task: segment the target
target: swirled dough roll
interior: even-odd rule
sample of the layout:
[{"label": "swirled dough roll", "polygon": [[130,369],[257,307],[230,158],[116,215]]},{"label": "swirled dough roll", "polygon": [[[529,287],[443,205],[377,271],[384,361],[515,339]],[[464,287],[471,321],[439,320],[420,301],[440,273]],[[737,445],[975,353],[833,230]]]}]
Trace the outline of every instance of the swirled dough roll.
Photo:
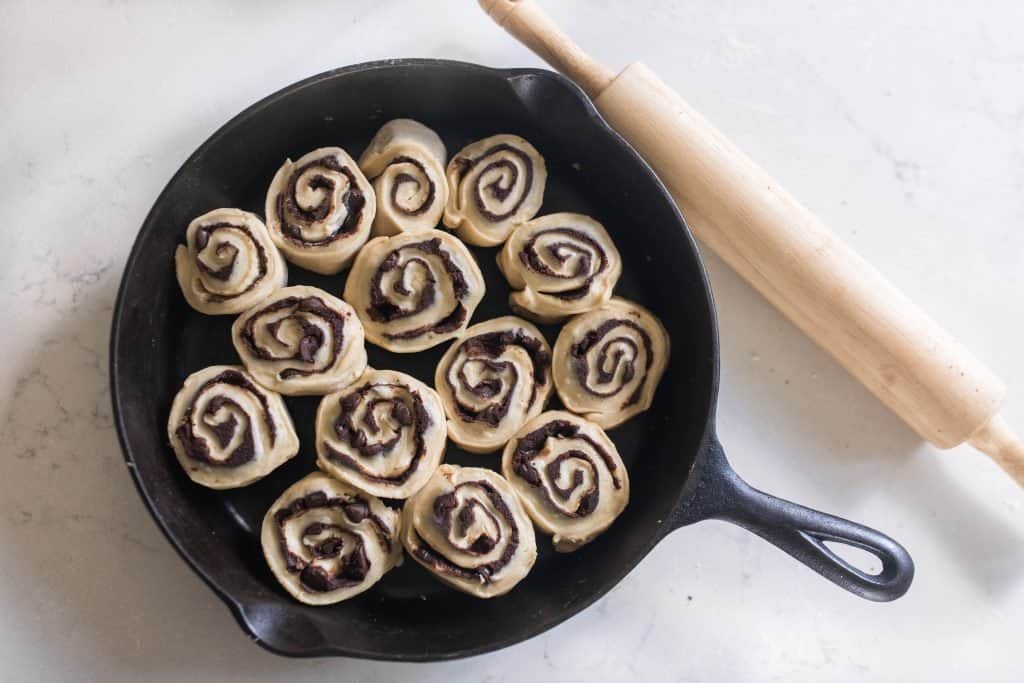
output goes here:
[{"label": "swirled dough roll", "polygon": [[287,260],[297,265],[320,274],[335,274],[344,269],[369,237],[376,209],[376,198],[372,187],[352,158],[342,148],[326,147],[310,152],[294,162],[287,160],[275,174],[267,194],[265,211],[270,235]]},{"label": "swirled dough roll", "polygon": [[358,254],[346,283],[343,297],[353,306],[363,323],[368,340],[393,352],[404,353],[424,350],[458,335],[466,326],[485,292],[484,280],[477,264],[464,244],[448,233],[432,230],[425,233],[401,233],[393,236],[373,238]]},{"label": "swirled dough roll", "polygon": [[276,579],[298,601],[312,605],[325,605],[340,602],[366,591],[401,560],[399,533],[401,520],[399,512],[388,508],[377,498],[321,473],[312,473],[289,487],[273,504],[264,518],[261,534],[263,553]]},{"label": "swirled dough roll", "polygon": [[574,414],[562,411],[548,411],[528,422],[507,445],[503,453],[502,472],[515,490],[536,526],[553,537],[555,549],[561,552],[570,552],[589,542],[608,527],[624,509],[629,499],[629,482],[627,472],[614,444],[599,426]]},{"label": "swirled dough roll", "polygon": [[512,316],[506,316],[474,325],[467,329],[445,353],[436,369],[435,384],[448,418],[448,436],[466,450],[480,454],[500,449],[525,422],[543,410],[553,390],[551,375],[551,349],[539,330],[530,323]]},{"label": "swirled dough roll", "polygon": [[412,119],[393,119],[380,128],[359,160],[359,166],[372,183],[376,197],[376,212],[372,231],[373,235],[389,235],[401,232],[423,232],[436,228],[440,222],[448,196],[448,188],[445,174],[446,148],[439,136],[431,129]]},{"label": "swirled dough roll", "polygon": [[669,359],[670,345],[667,332],[655,316],[637,304],[615,297],[597,309],[575,317],[564,326],[555,344],[553,360],[554,381],[559,397],[568,409],[593,421],[606,429],[616,426],[650,407],[656,389]]},{"label": "swirled dough roll", "polygon": [[498,474],[486,469],[441,465],[423,488],[407,501],[403,510],[402,541],[407,553],[442,581],[457,589],[481,598],[491,598],[506,593],[527,575],[536,560],[536,539],[531,521],[508,482]]},{"label": "swirled dough roll", "polygon": [[203,313],[212,315],[240,313],[287,283],[288,273],[286,264],[272,240],[262,220],[254,214],[233,208],[214,209],[193,220],[186,229],[186,244],[178,246],[175,253],[176,274],[184,297],[193,308]]},{"label": "swirled dough roll", "polygon": [[248,370],[263,385],[286,395],[316,395],[338,390],[354,381],[365,370],[367,362],[363,329],[358,317],[347,303],[315,287],[293,286],[279,290],[266,300],[237,317],[232,327],[232,336],[235,348]]},{"label": "swirled dough roll", "polygon": [[593,309],[609,300],[621,273],[621,257],[609,235],[600,223],[585,215],[573,213],[556,213],[537,218],[516,227],[498,256],[498,264],[513,290],[509,298],[510,305],[516,312],[542,323],[557,323],[569,316]]},{"label": "swirled dough roll", "polygon": [[468,145],[450,160],[447,169],[449,195],[444,214],[444,224],[457,231],[458,236],[467,243],[480,246],[494,246],[503,243],[515,227],[534,217],[542,205],[547,176],[546,165],[540,154],[529,142],[518,136],[505,134],[492,136]]},{"label": "swirled dough roll", "polygon": [[411,376],[395,371],[378,371],[370,369],[356,381],[338,392],[324,397],[319,406],[316,421],[316,445],[319,467],[332,476],[377,496],[398,499],[409,497],[424,485],[443,458],[446,442],[444,415],[440,400],[433,389]]},{"label": "swirled dough roll", "polygon": [[291,418],[280,395],[261,387],[241,366],[209,366],[189,376],[174,398],[168,422],[168,437],[179,462],[190,478],[197,483],[215,489],[226,489],[244,486],[260,479],[297,454],[299,443]]}]

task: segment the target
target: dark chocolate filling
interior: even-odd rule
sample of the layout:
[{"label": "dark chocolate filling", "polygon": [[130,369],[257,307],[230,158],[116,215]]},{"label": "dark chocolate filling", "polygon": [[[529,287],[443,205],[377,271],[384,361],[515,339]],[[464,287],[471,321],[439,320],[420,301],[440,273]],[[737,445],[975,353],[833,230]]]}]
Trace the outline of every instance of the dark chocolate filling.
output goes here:
[{"label": "dark chocolate filling", "polygon": [[[459,483],[453,490],[436,498],[433,505],[434,521],[456,549],[476,557],[488,553],[501,542],[500,525],[495,516],[482,501],[473,498],[459,507],[456,493],[459,489],[472,486],[482,490],[497,514],[505,520],[510,529],[510,536],[500,557],[495,561],[470,569],[455,564],[429,546],[422,537],[416,534],[414,546],[411,551],[418,559],[428,565],[433,571],[469,581],[487,583],[510,562],[519,546],[519,530],[511,511],[499,492],[487,480]],[[492,520],[493,526],[499,530],[497,539],[483,534],[464,545],[456,545],[451,539],[451,533],[457,524],[460,535],[464,534],[472,522],[475,514],[483,514]]]},{"label": "dark chocolate filling", "polygon": [[[253,235],[246,225],[236,225],[226,222],[220,222],[201,226],[195,232],[195,245],[198,252],[205,250],[213,233],[222,229],[236,230],[244,234],[253,244],[257,252],[259,267],[258,275],[246,288],[241,291],[230,294],[215,293],[207,289],[200,279],[200,285],[207,300],[214,303],[222,302],[242,295],[253,289],[266,275],[268,268],[267,254],[263,246]],[[222,244],[217,246],[217,255],[221,256],[223,251],[230,249],[232,253],[230,261],[223,266],[215,270],[206,265],[198,256],[194,260],[198,269],[211,278],[222,281],[227,281],[235,269],[237,258],[237,248],[229,244]]]},{"label": "dark chocolate filling", "polygon": [[[372,513],[368,503],[358,496],[347,499],[329,497],[324,491],[315,491],[292,501],[275,512],[274,519],[277,526],[278,543],[288,572],[299,575],[300,585],[309,592],[327,592],[358,584],[365,580],[371,567],[362,536],[339,525],[312,522],[302,530],[303,545],[314,558],[308,562],[289,549],[284,528],[288,521],[312,509],[325,508],[336,508],[341,510],[352,526],[369,519],[379,542],[387,554],[391,553],[393,540],[388,528],[381,519]],[[335,536],[316,542],[305,542],[307,537],[321,535],[324,531],[347,532],[356,537],[355,546],[349,554],[342,558],[338,571],[332,575],[316,564],[316,560],[341,558],[345,543],[341,537]]]},{"label": "dark chocolate filling", "polygon": [[[547,439],[553,437],[559,439],[575,439],[585,442],[603,461],[610,474],[615,488],[620,489],[622,484],[616,473],[617,469],[616,463],[608,451],[589,436],[581,433],[578,425],[565,420],[553,420],[519,439],[513,452],[511,464],[512,471],[532,486],[541,490],[549,501],[554,502],[551,491],[543,485],[543,481],[533,461],[543,448]],[[583,460],[593,473],[594,485],[584,493],[573,516],[583,517],[592,513],[599,505],[599,491],[597,487],[597,467],[589,454],[577,449],[572,449],[560,454],[545,466],[545,471],[557,497],[563,501],[568,500],[573,492],[582,484],[582,473],[577,471],[569,488],[563,489],[556,484],[559,467],[567,460]]]},{"label": "dark chocolate filling", "polygon": [[[187,457],[214,467],[237,467],[249,462],[255,458],[255,446],[251,430],[246,430],[240,443],[227,459],[221,460],[213,459],[210,454],[210,446],[206,439],[196,434],[194,430],[194,415],[196,400],[209,388],[217,384],[229,384],[245,390],[257,397],[263,409],[263,418],[272,446],[276,440],[276,429],[265,394],[237,370],[225,370],[207,381],[194,393],[192,402],[185,411],[181,422],[175,431]],[[212,430],[220,448],[224,448],[229,444],[240,426],[237,419],[232,415],[228,420],[213,426]],[[215,396],[207,404],[199,419],[211,416],[224,407],[234,408],[240,412],[244,412],[241,406],[231,399],[224,396]]]},{"label": "dark chocolate filling", "polygon": [[[404,245],[388,254],[380,263],[370,282],[370,304],[366,311],[371,320],[382,323],[389,323],[413,316],[429,308],[435,302],[437,295],[437,276],[427,259],[414,255],[402,261],[403,252],[410,250],[438,258],[451,281],[454,294],[458,300],[453,310],[435,323],[400,332],[384,333],[388,339],[408,339],[418,337],[430,332],[444,334],[459,328],[468,316],[461,300],[469,294],[469,287],[465,277],[448,252],[443,249],[439,237],[420,242]],[[391,302],[383,289],[382,281],[386,274],[395,270],[403,271],[412,264],[416,264],[426,270],[426,280],[412,308],[404,309]],[[400,273],[393,288],[397,294],[407,295],[411,293],[404,285]]]},{"label": "dark chocolate filling", "polygon": [[[359,188],[354,173],[333,156],[329,155],[319,159],[313,160],[298,168],[293,169],[283,192],[279,193],[275,201],[275,208],[282,234],[291,241],[302,246],[317,246],[327,244],[356,231],[362,216],[362,211],[366,203],[366,197]],[[299,179],[307,170],[319,167],[344,175],[349,181],[348,187],[340,199],[346,209],[346,216],[339,228],[322,240],[309,240],[303,236],[303,228],[324,219],[332,211],[336,187],[335,180],[325,175],[315,174],[309,182],[310,188],[327,190],[325,200],[311,209],[304,209],[297,200],[296,187]]]},{"label": "dark chocolate filling", "polygon": [[[584,282],[580,287],[565,291],[545,292],[546,295],[566,300],[577,300],[588,294],[595,277],[607,268],[607,257],[603,248],[588,235],[581,231],[571,228],[560,227],[538,231],[524,244],[519,256],[522,263],[528,268],[548,277],[560,279],[571,279],[586,275]],[[536,249],[536,242],[542,236],[550,234],[562,235],[587,245],[598,255],[599,261],[596,268],[593,267],[590,253],[571,241],[561,241],[547,245],[547,253],[560,263],[565,263],[570,256],[564,252],[571,252],[580,255],[579,263],[572,273],[563,274],[551,269],[540,257]]]},{"label": "dark chocolate filling", "polygon": [[[635,342],[627,337],[617,337],[605,340],[606,335],[614,329],[621,326],[632,328],[640,335],[646,354],[646,361],[643,378],[635,390],[621,406],[625,408],[635,404],[640,398],[649,371],[653,362],[653,352],[652,343],[648,334],[641,326],[628,319],[610,319],[602,323],[596,328],[587,332],[581,340],[570,349],[570,362],[579,383],[588,394],[601,397],[611,397],[618,393],[621,387],[602,392],[591,387],[587,381],[588,375],[587,353],[598,343],[603,344],[596,363],[597,384],[607,384],[613,380],[621,367],[623,382],[630,382],[636,374],[634,360],[638,350]],[[608,372],[604,368],[607,364],[609,349],[613,344],[620,344],[631,351],[632,358],[626,358],[626,353],[620,349],[614,352],[612,371]]]},{"label": "dark chocolate filling", "polygon": [[499,402],[492,403],[482,410],[476,410],[458,400],[458,391],[465,391],[475,396],[486,399],[499,395],[503,387],[500,377],[488,378],[476,384],[472,384],[464,372],[465,364],[471,360],[481,362],[494,374],[499,376],[509,369],[515,370],[513,363],[497,360],[509,346],[518,346],[524,349],[531,360],[531,390],[530,405],[534,403],[539,388],[547,384],[551,360],[550,354],[543,346],[542,341],[517,328],[485,333],[464,340],[459,343],[459,349],[451,364],[459,364],[458,376],[459,386],[454,385],[449,374],[450,367],[445,369],[445,378],[454,399],[454,407],[460,418],[468,422],[482,421],[495,428],[508,412],[513,391],[518,380],[518,374]]},{"label": "dark chocolate filling", "polygon": [[[312,364],[318,352],[326,342],[331,344],[330,355],[322,368],[286,368],[277,373],[282,380],[297,376],[308,376],[334,366],[344,342],[344,317],[328,306],[317,296],[302,297],[289,296],[262,308],[249,315],[242,327],[240,337],[248,350],[258,359],[273,362],[298,361],[305,364]],[[287,316],[268,323],[268,329],[272,337],[283,344],[277,333],[284,321],[293,321],[301,327],[302,337],[292,356],[275,356],[270,350],[258,345],[255,339],[255,329],[262,317],[287,308],[293,309]],[[326,321],[331,330],[332,339],[325,339],[324,330],[308,321],[307,314]]]},{"label": "dark chocolate filling", "polygon": [[[504,185],[497,179],[486,185],[474,187],[474,200],[479,213],[492,222],[499,222],[510,217],[520,208],[532,189],[534,171],[532,161],[527,153],[507,143],[500,143],[489,148],[474,159],[466,157],[457,157],[456,164],[460,173],[460,180],[481,162],[485,164],[478,175],[482,175],[492,170],[499,169],[506,171],[508,179]],[[482,191],[486,190],[500,202],[505,202],[519,178],[518,168],[510,160],[502,159],[486,162],[487,157],[500,152],[508,152],[520,158],[526,168],[522,192],[510,209],[500,214],[494,213],[485,207]]]},{"label": "dark chocolate filling", "polygon": [[[369,384],[339,399],[340,409],[334,424],[334,431],[340,441],[347,444],[365,458],[372,458],[383,453],[390,453],[400,440],[400,432],[388,440],[371,442],[367,435],[374,436],[380,433],[380,427],[374,415],[374,408],[378,405],[386,404],[390,406],[390,416],[403,428],[412,428],[415,448],[409,456],[409,464],[400,474],[388,477],[380,476],[367,469],[355,458],[334,448],[327,441],[323,442],[325,454],[328,459],[359,474],[366,479],[379,483],[400,485],[418,470],[420,461],[426,454],[424,434],[433,423],[418,392],[411,390],[406,385],[390,384]],[[372,398],[364,411],[362,422],[358,426],[354,422],[355,411],[376,387],[386,387],[401,390],[407,394],[407,400],[399,399]]]},{"label": "dark chocolate filling", "polygon": [[426,170],[422,163],[411,157],[400,155],[391,160],[390,164],[407,163],[413,165],[422,173],[427,185],[427,195],[419,206],[411,212],[399,204],[397,197],[400,186],[407,183],[413,183],[418,191],[422,184],[420,179],[409,173],[399,173],[394,177],[391,189],[390,201],[393,208],[404,215],[413,217],[421,215],[433,205],[436,193],[436,188],[434,183],[427,174]]}]

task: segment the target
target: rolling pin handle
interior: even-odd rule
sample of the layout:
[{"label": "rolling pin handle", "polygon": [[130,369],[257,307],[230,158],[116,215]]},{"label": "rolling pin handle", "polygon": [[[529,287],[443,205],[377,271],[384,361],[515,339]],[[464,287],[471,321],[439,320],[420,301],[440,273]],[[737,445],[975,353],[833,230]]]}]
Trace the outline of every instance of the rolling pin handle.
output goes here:
[{"label": "rolling pin handle", "polygon": [[989,456],[1022,487],[1024,487],[1024,443],[1012,430],[1002,417],[997,414],[970,438],[969,442],[973,447]]},{"label": "rolling pin handle", "polygon": [[590,58],[569,36],[562,32],[544,11],[532,0],[479,0],[480,6],[493,20],[527,47],[559,71],[573,80],[593,99],[613,81],[614,72]]}]

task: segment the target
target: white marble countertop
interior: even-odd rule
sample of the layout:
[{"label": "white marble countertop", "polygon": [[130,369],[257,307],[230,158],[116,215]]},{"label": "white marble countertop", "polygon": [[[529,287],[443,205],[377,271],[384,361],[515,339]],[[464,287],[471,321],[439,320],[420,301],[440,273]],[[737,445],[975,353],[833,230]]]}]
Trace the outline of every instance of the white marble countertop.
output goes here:
[{"label": "white marble countertop", "polygon": [[[736,468],[757,487],[879,527],[906,544],[917,562],[916,584],[902,601],[878,606],[847,595],[752,535],[722,523],[703,523],[675,533],[597,606],[540,637],[498,653],[454,663],[408,666],[350,660],[291,661],[270,655],[249,642],[210,591],[182,563],[152,523],[126,473],[112,428],[107,383],[107,335],[114,293],[134,234],[165,181],[211,132],[248,104],[296,80],[339,65],[400,55],[449,57],[494,65],[536,65],[538,60],[497,30],[472,2],[379,1],[132,3],[120,0],[9,0],[0,4],[0,317],[5,327],[0,378],[3,468],[0,487],[0,680],[289,680],[429,681],[576,680],[1021,680],[1017,649],[1024,622],[1024,494],[983,457],[965,448],[942,454],[928,447],[716,259],[707,260],[719,308],[722,348],[720,432]],[[881,0],[815,2],[547,2],[546,6],[585,47],[611,66],[642,58],[1005,378],[1012,388],[1004,414],[1024,430],[1024,357],[1021,353],[1024,273],[1024,15],[1020,2],[939,3]]]}]

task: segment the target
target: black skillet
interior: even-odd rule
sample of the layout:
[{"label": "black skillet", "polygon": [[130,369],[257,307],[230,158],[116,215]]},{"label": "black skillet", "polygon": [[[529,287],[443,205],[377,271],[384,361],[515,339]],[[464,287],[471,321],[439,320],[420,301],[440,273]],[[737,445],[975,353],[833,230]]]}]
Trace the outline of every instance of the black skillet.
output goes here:
[{"label": "black skillet", "polygon": [[[718,345],[714,307],[701,259],[684,221],[666,190],[637,153],[606,125],[576,86],[552,72],[530,69],[499,70],[450,61],[400,60],[356,65],[316,76],[287,88],[250,107],[218,131],[192,155],[160,195],[142,227],[126,266],[113,318],[111,345],[112,401],[124,455],[142,497],[161,528],[185,560],[229,606],[244,630],[269,651],[292,656],[339,655],[413,661],[459,658],[502,648],[540,633],[576,614],[610,590],[671,530],[706,519],[723,519],[746,527],[853,594],[875,601],[893,600],[907,591],[914,573],[912,559],[896,541],[872,529],[787,502],[751,488],[733,472],[716,437],[714,412],[718,385]],[[238,363],[230,342],[230,317],[204,317],[186,306],[173,275],[173,252],[191,218],[216,207],[235,206],[261,213],[267,185],[281,162],[321,146],[340,145],[357,156],[381,124],[394,117],[414,117],[440,132],[451,154],[470,141],[495,133],[516,133],[530,140],[548,160],[549,178],[542,213],[568,210],[593,215],[609,228],[625,263],[617,293],[644,304],[660,317],[671,335],[672,357],[651,410],[610,432],[631,474],[631,500],[624,514],[597,540],[572,554],[554,554],[548,538],[539,538],[540,557],[530,575],[508,595],[485,602],[444,587],[413,562],[407,562],[358,599],[317,609],[294,602],[274,581],[261,555],[257,531],[267,507],[288,485],[314,469],[313,420],[317,397],[287,399],[304,446],[299,456],[259,483],[232,492],[215,492],[190,483],[166,444],[165,426],[171,400],[186,375],[211,363]],[[494,264],[496,249],[473,249],[487,280],[487,294],[473,321],[507,314],[507,286]],[[406,371],[429,383],[444,347],[414,355],[397,355],[369,346],[371,365]],[[827,540],[868,550],[881,560],[882,572],[872,576],[850,565],[824,545]],[[291,265],[291,283],[314,284],[340,294],[345,276],[317,276]],[[470,455],[449,443],[447,461],[497,468],[498,456]],[[558,328],[544,328],[553,344]]]}]

